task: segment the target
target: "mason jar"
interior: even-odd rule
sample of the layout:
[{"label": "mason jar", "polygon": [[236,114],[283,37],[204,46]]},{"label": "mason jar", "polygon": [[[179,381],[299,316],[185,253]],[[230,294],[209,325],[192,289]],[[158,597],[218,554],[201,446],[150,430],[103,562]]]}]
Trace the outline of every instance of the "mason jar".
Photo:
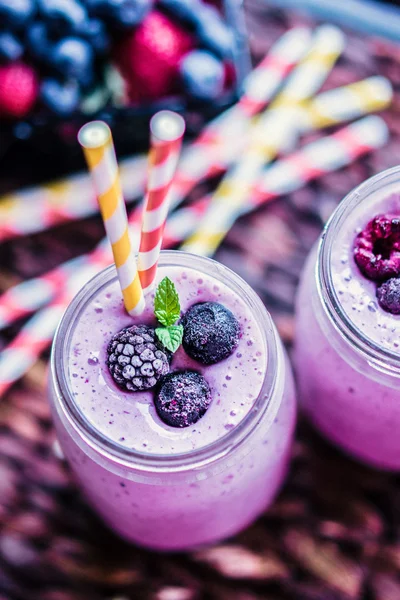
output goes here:
[{"label": "mason jar", "polygon": [[[254,327],[259,331],[263,349],[262,379],[260,388],[247,413],[232,426],[226,426],[219,438],[204,445],[179,451],[180,430],[163,433],[171,438],[177,436],[177,446],[173,451],[153,453],[148,447],[132,448],[114,431],[111,424],[117,417],[114,410],[109,422],[97,423],[88,405],[101,405],[114,384],[102,364],[107,341],[97,357],[93,359],[93,384],[78,400],[72,381],[71,357],[80,350],[72,345],[74,334],[88,306],[96,306],[96,298],[113,295],[105,293],[118,286],[115,268],[109,267],[88,282],[69,305],[56,333],[52,349],[49,393],[57,436],[64,454],[86,499],[109,527],[126,539],[148,547],[165,550],[180,550],[221,539],[233,535],[253,521],[271,504],[283,482],[287,471],[296,417],[295,397],[291,370],[279,336],[269,314],[256,294],[238,275],[215,261],[185,253],[168,251],[161,253],[158,268],[159,275],[190,272],[195,273],[198,281],[212,280],[214,289],[221,287],[229,294],[236,294],[245,305]],[[203,433],[209,428],[207,419],[218,418],[220,401],[196,424]],[[249,366],[248,384],[240,393],[252,395],[252,374]],[[93,326],[88,329],[88,336],[92,335],[102,315],[93,312]],[[132,319],[120,308],[123,327]],[[149,411],[141,406],[144,419],[150,420]],[[232,362],[241,360],[238,352]],[[231,402],[227,396],[221,403]]]},{"label": "mason jar", "polygon": [[381,214],[400,215],[400,168],[396,167],[374,176],[349,193],[342,201],[332,216],[306,262],[297,299],[294,361],[301,407],[318,430],[330,440],[355,458],[378,468],[395,470],[400,469],[400,316],[388,313],[380,307],[376,297],[377,283],[366,279],[355,262],[353,249],[356,237],[375,216]]}]

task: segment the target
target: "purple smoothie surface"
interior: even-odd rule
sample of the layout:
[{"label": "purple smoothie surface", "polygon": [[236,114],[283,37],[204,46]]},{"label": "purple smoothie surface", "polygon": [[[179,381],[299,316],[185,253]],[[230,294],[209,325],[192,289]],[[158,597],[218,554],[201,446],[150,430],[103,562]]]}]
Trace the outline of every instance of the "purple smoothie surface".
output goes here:
[{"label": "purple smoothie surface", "polygon": [[332,250],[331,261],[331,266],[333,285],[339,302],[344,312],[356,328],[373,343],[389,351],[400,354],[400,315],[395,315],[385,311],[379,305],[376,293],[377,289],[377,284],[363,275],[355,262],[353,252],[356,237],[376,215],[400,215],[400,193],[388,194],[386,189],[385,194],[377,192],[370,201],[363,201],[360,207],[355,209],[347,218],[346,227],[342,227],[338,234]]},{"label": "purple smoothie surface", "polygon": [[153,390],[140,392],[125,392],[118,388],[110,376],[106,362],[106,348],[112,336],[122,328],[141,323],[156,325],[153,310],[153,294],[148,296],[145,313],[135,320],[125,312],[117,279],[99,289],[96,295],[87,301],[78,317],[71,339],[68,368],[70,388],[76,405],[93,427],[108,439],[130,449],[149,454],[178,454],[201,448],[223,437],[241,421],[250,410],[261,390],[267,367],[267,353],[262,333],[245,302],[236,292],[212,277],[192,269],[182,271],[182,267],[166,266],[159,268],[156,284],[166,275],[174,282],[180,298],[182,313],[197,302],[213,301],[218,302],[229,308],[239,321],[241,334],[238,346],[231,356],[214,365],[206,366],[189,358],[181,346],[172,359],[171,372],[186,369],[197,371],[203,375],[211,388],[212,400],[206,413],[195,425],[180,429],[174,428],[162,422],[155,409]]}]

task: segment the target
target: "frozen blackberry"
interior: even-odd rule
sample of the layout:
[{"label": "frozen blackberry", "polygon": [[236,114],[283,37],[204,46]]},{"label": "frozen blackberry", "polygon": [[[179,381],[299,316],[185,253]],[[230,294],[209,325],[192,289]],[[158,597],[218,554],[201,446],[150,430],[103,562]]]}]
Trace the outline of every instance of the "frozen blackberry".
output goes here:
[{"label": "frozen blackberry", "polygon": [[158,385],[155,397],[155,406],[158,414],[162,421],[170,426],[182,428],[187,427],[195,423],[204,415],[210,404],[211,400],[211,390],[205,378],[200,374],[194,371],[179,372],[171,373],[162,378]]},{"label": "frozen blackberry", "polygon": [[228,357],[235,350],[238,345],[240,336],[240,327],[238,321],[231,311],[221,304],[214,302],[205,302],[193,305],[182,318],[182,324],[184,328],[183,339],[183,346],[187,354],[192,358],[206,365],[214,364]]},{"label": "frozen blackberry", "polygon": [[355,261],[361,272],[369,279],[376,281],[381,281],[389,278],[398,276],[400,273],[400,216],[387,214],[374,217],[360,233],[356,237],[354,248],[354,255]]},{"label": "frozen blackberry", "polygon": [[169,372],[169,356],[156,337],[154,329],[145,325],[134,326],[122,330],[114,335],[107,349],[107,364],[113,380],[124,390],[133,391],[141,391],[153,388],[161,377]]},{"label": "frozen blackberry", "polygon": [[400,315],[400,278],[391,278],[378,286],[377,291],[377,297],[379,304],[385,311],[395,315]]}]

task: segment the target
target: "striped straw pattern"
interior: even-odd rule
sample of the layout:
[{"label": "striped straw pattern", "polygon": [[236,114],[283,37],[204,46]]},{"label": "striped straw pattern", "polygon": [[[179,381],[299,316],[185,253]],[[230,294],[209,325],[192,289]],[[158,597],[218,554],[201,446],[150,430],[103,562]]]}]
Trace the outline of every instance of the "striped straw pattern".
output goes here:
[{"label": "striped straw pattern", "polygon": [[249,193],[264,165],[272,161],[281,151],[293,146],[299,135],[299,117],[300,103],[315,93],[329,73],[343,48],[343,36],[339,29],[331,26],[322,26],[317,29],[309,51],[292,72],[282,90],[263,115],[256,119],[251,131],[251,139],[242,159],[227,173],[217,189],[208,210],[199,224],[197,229],[184,245],[183,249],[197,254],[212,255],[216,248],[210,247],[210,239],[221,240],[230,228],[242,206],[247,202]]},{"label": "striped straw pattern", "polygon": [[368,113],[381,110],[385,108],[391,103],[393,95],[392,87],[390,82],[387,78],[379,76],[374,76],[345,86],[330,90],[319,95],[305,104],[301,119],[305,122],[301,126],[303,130],[330,126],[357,118]]},{"label": "striped straw pattern", "polygon": [[[229,214],[232,223],[239,217],[280,196],[299,189],[311,180],[349,164],[360,156],[384,145],[388,139],[389,133],[385,122],[377,116],[369,116],[350,125],[330,136],[326,136],[306,146],[300,150],[277,162],[267,169],[265,173],[253,187],[247,198],[247,202],[236,207],[236,211]],[[211,257],[227,233],[220,223],[210,231],[205,231],[201,241],[201,246],[204,255]],[[191,252],[196,251],[200,247],[194,237],[194,244],[186,243],[182,245],[182,249]]]},{"label": "striped straw pattern", "polygon": [[[280,160],[267,170],[258,185],[254,187],[248,203],[241,213],[250,211],[264,203],[272,200],[278,196],[300,188],[312,179],[345,166],[362,155],[385,144],[388,137],[388,130],[383,120],[372,115],[344,128],[333,135],[325,137],[306,146],[301,150],[284,159]],[[18,336],[0,355],[0,396],[33,365],[43,350],[49,346],[65,306],[86,280],[96,272],[93,267],[81,269],[78,282],[75,274],[70,281],[66,293],[60,298],[54,299],[50,306],[38,312],[23,328]],[[187,213],[190,222],[193,223],[193,215]],[[199,213],[201,216],[203,210],[200,203]],[[212,240],[211,246],[216,245]]]},{"label": "striped straw pattern", "polygon": [[139,275],[144,294],[148,293],[152,289],[155,278],[159,255],[161,248],[164,230],[169,208],[169,192],[172,184],[179,158],[181,145],[185,127],[184,119],[179,115],[170,111],[160,111],[151,120],[150,126],[151,132],[151,143],[148,185],[142,222],[138,266]]},{"label": "striped straw pattern", "polygon": [[137,315],[143,312],[145,304],[137,268],[134,248],[131,241],[125,204],[122,195],[116,157],[110,129],[104,122],[96,121],[87,124],[82,127],[78,135],[78,140],[83,148],[86,160],[94,183],[107,236],[111,244],[114,260],[117,270],[125,306],[128,313],[132,315]]},{"label": "striped straw pattern", "polygon": [[274,44],[267,55],[245,80],[243,95],[238,103],[209,123],[204,129],[202,133],[183,153],[174,182],[174,189],[171,201],[171,206],[176,207],[199,181],[222,173],[238,158],[245,147],[248,136],[248,129],[249,119],[267,105],[273,98],[286,77],[309,49],[312,37],[311,30],[300,27],[288,31]]}]

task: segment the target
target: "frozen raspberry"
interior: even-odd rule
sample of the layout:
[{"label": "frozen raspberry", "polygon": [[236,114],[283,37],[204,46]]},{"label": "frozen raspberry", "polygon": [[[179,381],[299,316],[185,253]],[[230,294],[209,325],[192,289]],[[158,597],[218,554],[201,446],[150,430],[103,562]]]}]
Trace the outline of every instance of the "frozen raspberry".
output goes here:
[{"label": "frozen raspberry", "polygon": [[377,298],[380,306],[386,311],[392,314],[396,315],[400,314],[400,278],[391,278],[378,286],[377,291]]},{"label": "frozen raspberry", "polygon": [[169,372],[169,362],[167,353],[156,338],[154,329],[144,325],[135,325],[121,331],[114,335],[107,349],[107,364],[112,377],[121,388],[130,391],[140,391],[149,389],[155,386],[158,380]]},{"label": "frozen raspberry", "polygon": [[0,114],[4,114],[11,117],[21,118],[28,114],[32,108],[37,98],[39,89],[37,76],[34,70],[29,66],[21,62],[16,62],[0,67]]},{"label": "frozen raspberry", "polygon": [[387,214],[389,215],[378,215],[368,223],[364,230],[358,234],[355,241],[354,252],[355,261],[362,273],[369,279],[379,281],[400,275],[400,216]]},{"label": "frozen raspberry", "polygon": [[197,422],[205,413],[208,408],[211,401],[211,390],[205,378],[199,373],[192,371],[170,373],[162,378],[157,389],[155,399],[155,406],[158,414],[162,421],[173,427],[187,427]]},{"label": "frozen raspberry", "polygon": [[219,303],[213,302],[197,303],[191,307],[182,318],[182,324],[184,328],[183,341],[183,346],[187,354],[194,359],[206,365],[214,364],[228,357],[235,350],[238,345],[240,336],[240,329],[239,322],[229,309]]},{"label": "frozen raspberry", "polygon": [[194,47],[194,41],[191,35],[178,24],[172,21],[167,16],[155,10],[146,16],[142,23],[119,44],[115,56],[117,65],[127,82],[130,96],[133,101],[153,100],[167,95],[172,92],[179,79],[178,71],[180,61],[185,54]]}]

